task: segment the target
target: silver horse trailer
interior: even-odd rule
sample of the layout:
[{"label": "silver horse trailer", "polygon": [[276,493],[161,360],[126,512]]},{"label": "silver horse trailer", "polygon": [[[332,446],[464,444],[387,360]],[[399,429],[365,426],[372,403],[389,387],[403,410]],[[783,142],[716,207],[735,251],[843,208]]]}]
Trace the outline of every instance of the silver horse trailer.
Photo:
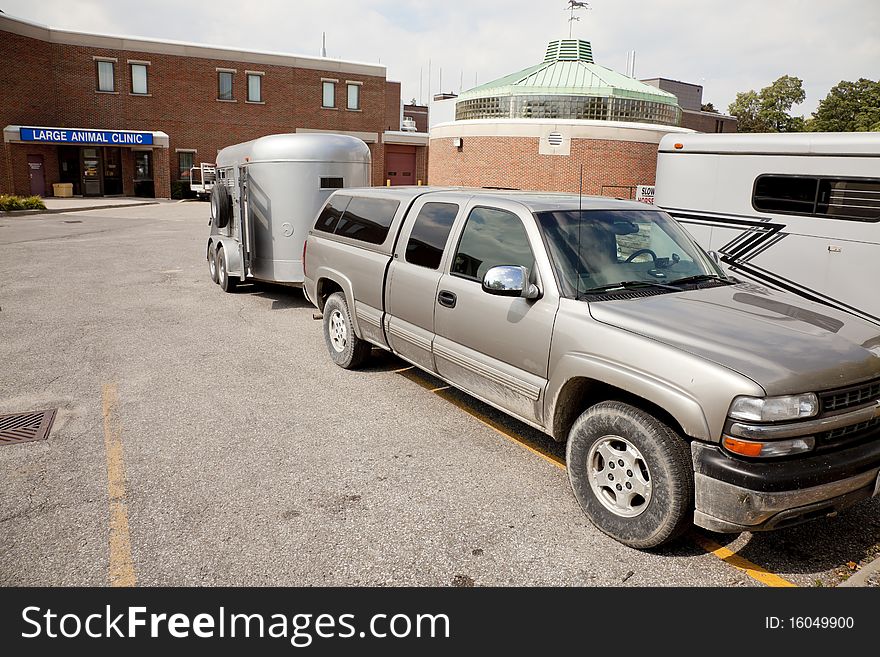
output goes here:
[{"label": "silver horse trailer", "polygon": [[774,288],[786,290],[880,323],[880,297],[876,284],[880,277],[880,133],[794,133],[790,134],[680,134],[664,136],[659,147],[655,203],[682,223],[704,248],[716,252],[726,268],[736,276]]},{"label": "silver horse trailer", "polygon": [[360,139],[345,135],[307,133],[270,135],[219,150],[216,163],[216,180],[211,193],[211,229],[206,252],[212,279],[229,293],[240,281],[253,280],[301,286],[303,279],[303,249],[305,238],[318,212],[331,193],[337,188],[369,186],[371,181],[371,158],[368,146]]}]

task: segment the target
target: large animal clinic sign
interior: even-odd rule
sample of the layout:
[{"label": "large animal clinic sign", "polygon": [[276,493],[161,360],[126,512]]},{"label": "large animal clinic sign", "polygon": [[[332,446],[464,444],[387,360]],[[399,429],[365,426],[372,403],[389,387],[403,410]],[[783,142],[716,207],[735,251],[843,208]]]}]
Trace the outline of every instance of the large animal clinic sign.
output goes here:
[{"label": "large animal clinic sign", "polygon": [[89,144],[117,146],[153,145],[153,134],[149,132],[111,131],[74,129],[20,127],[20,141],[33,142],[70,144]]}]

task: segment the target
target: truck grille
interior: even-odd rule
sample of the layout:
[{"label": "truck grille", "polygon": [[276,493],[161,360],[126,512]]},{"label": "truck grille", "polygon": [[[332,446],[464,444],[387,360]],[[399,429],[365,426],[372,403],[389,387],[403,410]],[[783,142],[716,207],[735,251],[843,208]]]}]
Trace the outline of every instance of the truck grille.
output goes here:
[{"label": "truck grille", "polygon": [[876,418],[868,421],[828,431],[820,434],[820,438],[826,442],[835,441],[845,437],[851,437],[857,434],[871,430],[880,426],[880,418]]},{"label": "truck grille", "polygon": [[880,380],[876,380],[871,382],[857,386],[826,392],[819,395],[821,402],[823,412],[829,412],[843,410],[869,402],[876,399],[880,398]]}]

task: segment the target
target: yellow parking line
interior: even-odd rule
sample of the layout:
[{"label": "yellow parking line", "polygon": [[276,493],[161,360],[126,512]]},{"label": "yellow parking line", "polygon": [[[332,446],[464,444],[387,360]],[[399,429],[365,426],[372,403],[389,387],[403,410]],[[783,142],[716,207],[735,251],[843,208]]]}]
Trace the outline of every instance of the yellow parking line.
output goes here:
[{"label": "yellow parking line", "polygon": [[[471,416],[506,439],[522,447],[562,470],[566,470],[566,464],[564,460],[553,454],[543,451],[539,446],[508,431],[489,417],[473,409],[449,394],[441,394],[442,390],[450,389],[450,385],[434,389],[420,375],[422,371],[416,370],[413,375],[404,375],[407,379],[436,394]],[[691,540],[704,550],[756,580],[770,587],[797,587],[794,583],[790,582],[709,539],[692,531],[690,535]],[[400,373],[413,369],[413,366],[396,371]]]},{"label": "yellow parking line", "polygon": [[750,577],[770,587],[796,587],[797,585],[781,577],[750,561],[721,545],[695,531],[690,533],[690,538],[698,545],[708,552],[743,572]]},{"label": "yellow parking line", "polygon": [[408,366],[410,367],[406,367],[396,370],[394,370],[393,373],[401,373],[410,370],[414,369],[414,366]]},{"label": "yellow parking line", "polygon": [[122,427],[118,412],[118,397],[116,384],[105,384],[102,391],[103,403],[104,437],[105,441],[110,519],[109,524],[109,579],[111,587],[128,587],[137,585],[133,563],[127,510],[122,440]]}]

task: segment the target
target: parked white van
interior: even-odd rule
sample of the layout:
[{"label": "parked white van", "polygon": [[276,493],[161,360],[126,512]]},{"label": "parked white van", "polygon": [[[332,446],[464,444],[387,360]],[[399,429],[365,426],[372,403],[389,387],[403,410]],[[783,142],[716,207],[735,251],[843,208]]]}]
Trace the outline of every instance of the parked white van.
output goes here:
[{"label": "parked white van", "polygon": [[659,147],[655,203],[682,223],[704,248],[716,252],[727,270],[739,278],[755,281],[772,288],[790,291],[880,323],[880,294],[876,288],[880,277],[880,133],[798,133],[790,134],[676,134],[663,137]]}]

